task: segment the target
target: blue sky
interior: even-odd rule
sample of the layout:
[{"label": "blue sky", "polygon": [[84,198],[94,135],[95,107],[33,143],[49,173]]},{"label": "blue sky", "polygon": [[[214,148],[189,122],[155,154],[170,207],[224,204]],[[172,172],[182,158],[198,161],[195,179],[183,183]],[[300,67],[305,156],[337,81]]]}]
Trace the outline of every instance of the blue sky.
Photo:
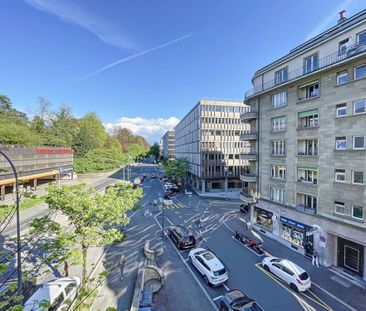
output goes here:
[{"label": "blue sky", "polygon": [[27,112],[36,110],[39,95],[50,101],[54,109],[63,104],[69,105],[76,117],[95,110],[106,125],[121,124],[146,137],[152,142],[185,115],[200,98],[243,99],[244,91],[251,88],[251,77],[256,70],[288,52],[292,48],[336,23],[338,10],[347,9],[347,16],[351,16],[366,7],[365,1],[357,0],[296,0],[258,1],[238,0],[125,0],[94,1],[58,0],[2,0],[0,14],[0,33],[1,37],[0,62],[0,92],[9,96],[17,108]]}]

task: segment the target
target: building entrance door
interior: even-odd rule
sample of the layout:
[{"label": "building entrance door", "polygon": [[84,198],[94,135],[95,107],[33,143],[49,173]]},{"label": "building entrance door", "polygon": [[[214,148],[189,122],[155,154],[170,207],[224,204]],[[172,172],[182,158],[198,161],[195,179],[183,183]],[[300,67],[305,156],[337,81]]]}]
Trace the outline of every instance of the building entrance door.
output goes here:
[{"label": "building entrance door", "polygon": [[364,262],[363,264],[364,256],[364,246],[342,238],[338,237],[338,266],[342,267],[349,271],[358,275],[363,276],[363,270]]},{"label": "building entrance door", "polygon": [[312,234],[310,235],[305,235],[305,256],[312,258],[313,253],[314,249],[314,235]]}]

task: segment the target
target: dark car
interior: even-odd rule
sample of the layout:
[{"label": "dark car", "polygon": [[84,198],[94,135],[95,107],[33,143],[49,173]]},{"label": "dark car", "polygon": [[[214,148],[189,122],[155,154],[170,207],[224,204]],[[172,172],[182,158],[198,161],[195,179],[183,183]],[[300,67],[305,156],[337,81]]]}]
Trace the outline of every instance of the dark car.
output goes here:
[{"label": "dark car", "polygon": [[234,289],[229,291],[223,296],[222,297],[220,303],[220,310],[223,311],[264,311],[254,300],[250,298],[246,295],[240,290],[236,289]]},{"label": "dark car", "polygon": [[249,212],[250,208],[249,204],[243,204],[241,205],[240,206],[240,211],[246,214]]},{"label": "dark car", "polygon": [[151,179],[153,179],[157,178],[157,174],[155,173],[151,173]]},{"label": "dark car", "polygon": [[172,241],[176,243],[177,247],[182,250],[182,249],[186,249],[190,248],[195,247],[196,243],[196,240],[192,232],[185,228],[185,227],[178,225],[177,225],[168,229],[168,234]]}]

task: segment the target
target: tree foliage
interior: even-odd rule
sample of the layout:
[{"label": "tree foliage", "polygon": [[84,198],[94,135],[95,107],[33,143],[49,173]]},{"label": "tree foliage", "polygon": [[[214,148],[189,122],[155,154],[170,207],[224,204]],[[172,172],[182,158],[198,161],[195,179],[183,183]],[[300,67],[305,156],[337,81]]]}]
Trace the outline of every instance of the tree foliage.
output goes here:
[{"label": "tree foliage", "polygon": [[177,158],[179,159],[167,160],[165,163],[164,167],[166,175],[174,179],[183,179],[186,175],[186,173],[189,168],[189,163],[187,159],[188,158]]},{"label": "tree foliage", "polygon": [[149,154],[150,155],[151,155],[155,157],[155,159],[159,158],[160,152],[160,147],[158,143],[156,142],[150,147]]}]

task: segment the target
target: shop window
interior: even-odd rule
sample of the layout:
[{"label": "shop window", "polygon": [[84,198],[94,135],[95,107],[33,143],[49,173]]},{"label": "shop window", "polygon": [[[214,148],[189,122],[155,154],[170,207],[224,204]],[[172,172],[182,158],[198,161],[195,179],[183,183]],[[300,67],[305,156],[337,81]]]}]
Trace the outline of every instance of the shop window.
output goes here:
[{"label": "shop window", "polygon": [[346,137],[344,136],[340,137],[336,137],[335,141],[336,145],[336,150],[346,150],[347,148],[347,144]]},{"label": "shop window", "polygon": [[344,215],[345,213],[345,203],[343,202],[337,202],[336,200],[335,205],[335,213],[337,214]]},{"label": "shop window", "polygon": [[347,104],[345,103],[341,104],[340,104],[336,106],[336,117],[342,117],[347,116]]},{"label": "shop window", "polygon": [[320,92],[319,81],[315,81],[301,86],[299,86],[298,91],[299,97],[299,101],[312,98],[318,97],[320,94]]},{"label": "shop window", "polygon": [[363,220],[363,207],[361,206],[352,206],[352,218],[359,219],[359,220]]},{"label": "shop window", "polygon": [[352,174],[352,182],[355,184],[362,184],[364,183],[363,172],[361,171],[353,171]]},{"label": "shop window", "polygon": [[268,212],[259,208],[255,208],[254,219],[255,223],[260,226],[271,231],[272,231],[273,226],[273,222],[272,218],[273,214],[274,213]]},{"label": "shop window", "polygon": [[344,169],[336,169],[335,172],[335,181],[340,182],[345,182],[346,180],[346,174]]}]

